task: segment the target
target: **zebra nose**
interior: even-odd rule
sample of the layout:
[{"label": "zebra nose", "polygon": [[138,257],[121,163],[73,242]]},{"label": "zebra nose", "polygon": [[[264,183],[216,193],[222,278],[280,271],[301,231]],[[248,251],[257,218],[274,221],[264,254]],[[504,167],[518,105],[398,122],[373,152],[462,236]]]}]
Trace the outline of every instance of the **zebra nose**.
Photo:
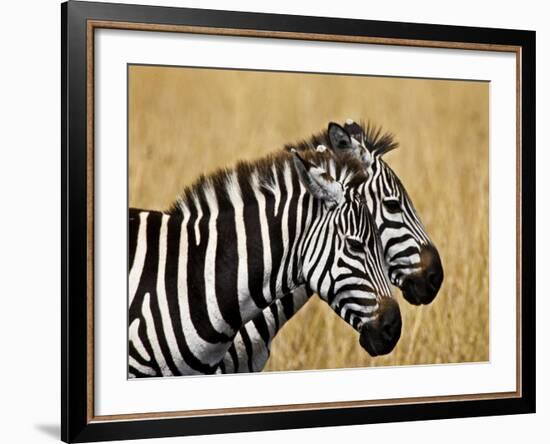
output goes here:
[{"label": "zebra nose", "polygon": [[386,342],[386,346],[388,349],[387,353],[389,353],[394,347],[400,336],[402,323],[399,306],[396,301],[392,299],[388,299],[388,303],[384,304],[385,308],[381,315],[380,321],[381,327],[380,327],[382,339]]},{"label": "zebra nose", "polygon": [[386,298],[379,304],[380,308],[378,317],[373,321],[365,323],[362,328],[360,336],[360,343],[365,350],[372,356],[384,355],[390,353],[394,348],[400,337],[402,325],[400,310],[396,301],[390,298]]},{"label": "zebra nose", "polygon": [[421,254],[422,261],[425,265],[426,269],[426,280],[428,289],[432,295],[432,300],[440,289],[443,281],[443,267],[441,264],[441,259],[437,250],[433,245],[429,245],[424,248]]},{"label": "zebra nose", "polygon": [[425,285],[425,293],[424,297],[420,297],[420,302],[424,304],[428,304],[434,299],[438,292],[443,281],[443,270],[439,254],[436,248],[429,244],[421,253],[421,258],[424,265],[425,273],[424,271]]},{"label": "zebra nose", "polygon": [[427,275],[427,281],[428,287],[432,294],[435,296],[439,290],[443,280],[443,274],[442,269],[440,266],[436,268],[428,270]]},{"label": "zebra nose", "polygon": [[406,300],[414,305],[427,304],[431,303],[436,296],[442,284],[444,277],[443,269],[438,251],[433,246],[429,245],[422,249],[420,254],[421,260],[420,267],[420,271],[411,276],[405,277],[401,285],[401,289]]}]

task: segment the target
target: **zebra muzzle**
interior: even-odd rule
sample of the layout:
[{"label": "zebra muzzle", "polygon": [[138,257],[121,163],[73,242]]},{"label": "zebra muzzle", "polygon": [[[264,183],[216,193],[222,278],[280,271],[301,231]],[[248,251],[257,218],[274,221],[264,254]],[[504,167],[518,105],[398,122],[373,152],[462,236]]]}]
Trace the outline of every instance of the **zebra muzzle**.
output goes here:
[{"label": "zebra muzzle", "polygon": [[362,327],[360,333],[360,345],[373,357],[390,353],[398,342],[401,334],[402,322],[399,306],[395,300],[387,298],[380,302],[380,310],[378,315],[374,320],[365,322]]},{"label": "zebra muzzle", "polygon": [[421,271],[411,276],[406,277],[403,281],[401,288],[404,298],[410,303],[415,305],[428,304],[432,302],[438,293],[443,281],[444,276],[442,264],[438,251],[433,246],[429,245],[424,247],[420,254],[421,258]]}]

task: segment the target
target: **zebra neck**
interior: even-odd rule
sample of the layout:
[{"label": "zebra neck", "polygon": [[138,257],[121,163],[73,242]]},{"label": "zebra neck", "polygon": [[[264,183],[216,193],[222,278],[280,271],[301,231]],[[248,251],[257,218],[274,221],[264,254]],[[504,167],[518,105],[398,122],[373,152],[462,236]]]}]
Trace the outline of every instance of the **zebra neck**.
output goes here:
[{"label": "zebra neck", "polygon": [[[186,314],[181,324],[190,349],[204,363],[211,365],[219,363],[229,348],[237,331],[246,323],[259,315],[265,307],[304,283],[297,252],[309,218],[306,208],[314,204],[297,184],[297,194],[290,189],[279,187],[279,193],[256,189],[256,200],[241,203],[230,194],[228,198],[234,200],[233,205],[219,205],[224,196],[216,194],[201,198],[190,204],[180,205],[181,212],[176,214],[163,214],[160,229],[161,249],[164,242],[168,245],[166,264],[178,264],[171,269],[176,270],[177,284],[170,286],[171,290],[166,292],[166,299],[177,299],[180,312]],[[158,274],[164,274],[166,281],[174,278],[167,271]]]},{"label": "zebra neck", "polygon": [[179,262],[187,258],[187,285],[192,303],[200,306],[205,299],[208,313],[219,311],[219,316],[210,316],[214,329],[229,336],[234,334],[242,325],[255,317],[271,303],[304,283],[300,268],[298,253],[304,227],[305,217],[302,206],[307,202],[303,193],[275,195],[257,190],[256,201],[216,208],[211,201],[208,206],[191,206],[182,209],[182,235],[186,236],[186,248],[179,252]]}]

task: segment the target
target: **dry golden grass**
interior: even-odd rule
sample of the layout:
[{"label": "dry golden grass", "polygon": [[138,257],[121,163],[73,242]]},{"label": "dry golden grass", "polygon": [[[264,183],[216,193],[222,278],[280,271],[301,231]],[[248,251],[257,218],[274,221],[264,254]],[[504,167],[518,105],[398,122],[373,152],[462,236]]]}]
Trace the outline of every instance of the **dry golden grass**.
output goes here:
[{"label": "dry golden grass", "polygon": [[325,75],[313,75],[156,67],[132,67],[130,71],[129,130],[129,206],[154,209],[167,209],[180,191],[200,174],[233,164],[239,159],[254,159],[322,129],[332,120],[342,122],[347,118],[370,119],[394,133],[402,147],[387,156],[387,161],[401,178],[441,255],[446,277],[438,296],[430,306],[412,307],[395,291],[402,311],[403,323],[402,338],[392,353],[384,357],[372,358],[359,346],[357,333],[315,296],[284,328],[273,342],[272,354],[266,370],[316,369],[367,366],[487,361],[489,356],[488,230],[488,83]]}]

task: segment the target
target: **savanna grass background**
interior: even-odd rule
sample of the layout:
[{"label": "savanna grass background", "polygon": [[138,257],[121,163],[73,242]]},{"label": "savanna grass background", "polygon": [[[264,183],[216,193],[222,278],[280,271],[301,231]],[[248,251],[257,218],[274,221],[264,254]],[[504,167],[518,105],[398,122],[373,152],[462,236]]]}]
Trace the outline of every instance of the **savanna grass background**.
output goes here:
[{"label": "savanna grass background", "polygon": [[427,230],[440,252],[445,272],[443,287],[432,304],[420,307],[409,305],[395,288],[403,319],[402,337],[392,353],[383,357],[371,358],[359,345],[357,333],[315,296],[282,330],[274,341],[266,371],[487,361],[489,356],[488,198],[489,84],[484,82],[262,72],[171,67],[130,66],[129,74],[129,206],[166,211],[185,186],[190,184],[202,173],[233,165],[239,160],[256,159],[325,128],[329,121],[343,122],[347,118],[371,120],[394,134],[402,146],[385,157],[405,185]]}]

